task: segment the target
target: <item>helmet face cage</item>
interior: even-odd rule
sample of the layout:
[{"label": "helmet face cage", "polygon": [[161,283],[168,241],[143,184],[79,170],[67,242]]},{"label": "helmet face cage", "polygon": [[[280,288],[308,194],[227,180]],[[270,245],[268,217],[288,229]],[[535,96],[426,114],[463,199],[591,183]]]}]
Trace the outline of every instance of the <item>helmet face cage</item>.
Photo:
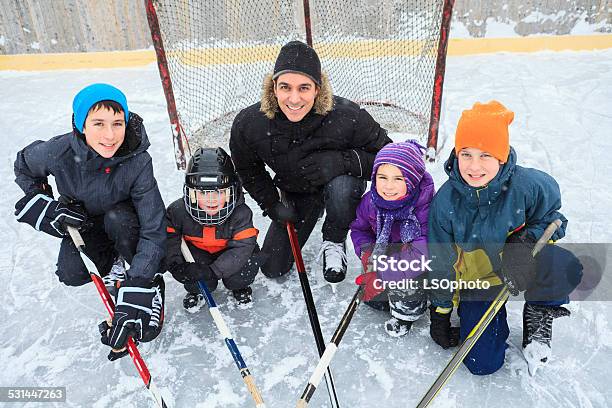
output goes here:
[{"label": "helmet face cage", "polygon": [[[197,222],[204,225],[219,225],[226,221],[234,210],[236,201],[236,192],[233,184],[223,188],[214,188],[194,187],[184,184],[184,200],[186,209],[192,218]],[[205,207],[206,204],[219,203],[223,198],[225,194],[225,205],[214,214],[209,214],[210,210],[202,209],[198,203],[198,196],[200,197],[200,201]]]},{"label": "helmet face cage", "polygon": [[[186,209],[195,221],[204,225],[217,225],[223,223],[232,213],[236,204],[237,194],[241,194],[240,185],[231,158],[223,149],[219,148],[198,148],[189,161],[185,177],[184,190],[184,201]],[[218,207],[223,202],[222,208]]]}]

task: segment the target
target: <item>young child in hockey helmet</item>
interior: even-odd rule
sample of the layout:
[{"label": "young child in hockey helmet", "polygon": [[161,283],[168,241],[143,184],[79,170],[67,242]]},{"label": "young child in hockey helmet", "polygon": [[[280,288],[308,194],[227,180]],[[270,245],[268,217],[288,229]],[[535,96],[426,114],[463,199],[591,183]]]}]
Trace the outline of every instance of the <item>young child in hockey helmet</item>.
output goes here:
[{"label": "young child in hockey helmet", "polygon": [[187,168],[184,186],[184,199],[186,210],[195,221],[204,225],[220,225],[228,219],[235,207],[237,196],[240,192],[240,184],[231,158],[221,147],[216,148],[199,148],[190,159]]},{"label": "young child in hockey helmet", "polygon": [[[230,157],[222,148],[199,148],[193,155],[188,164],[183,191],[183,196],[172,202],[166,210],[167,231],[168,235],[165,263],[167,269],[177,281],[183,284],[187,292],[182,305],[190,312],[196,312],[204,300],[197,281],[204,282],[212,293],[221,281],[226,288],[231,290],[238,304],[245,305],[251,302],[251,286],[259,270],[260,262],[257,240],[258,231],[253,224],[253,213],[245,203],[241,190],[241,185]],[[181,249],[183,239],[194,258],[194,262],[186,262]]]}]

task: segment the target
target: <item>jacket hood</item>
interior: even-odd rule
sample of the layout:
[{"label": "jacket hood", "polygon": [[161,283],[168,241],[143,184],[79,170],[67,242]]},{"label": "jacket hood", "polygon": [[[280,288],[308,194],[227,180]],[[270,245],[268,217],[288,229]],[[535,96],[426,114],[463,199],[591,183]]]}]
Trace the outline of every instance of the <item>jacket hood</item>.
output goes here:
[{"label": "jacket hood", "polygon": [[484,187],[471,187],[464,181],[459,171],[458,160],[456,155],[454,149],[452,151],[444,166],[445,171],[449,177],[449,180],[453,188],[467,199],[471,203],[477,204],[480,202],[490,202],[495,201],[502,191],[503,187],[509,180],[516,168],[516,152],[511,146],[507,162],[503,164],[494,179],[490,181],[488,185]]},{"label": "jacket hood", "polygon": [[75,159],[82,163],[87,163],[94,168],[107,167],[113,167],[134,156],[147,150],[150,145],[143,123],[143,119],[135,113],[130,112],[124,141],[112,158],[104,158],[87,145],[84,134],[78,131],[75,126],[73,116],[73,133],[74,137],[71,140],[71,147],[75,153]]},{"label": "jacket hood", "polygon": [[[279,110],[278,102],[274,93],[274,82],[272,78],[272,74],[268,74],[264,79],[263,83],[262,92],[260,111],[263,112],[268,119],[273,119]],[[334,102],[332,90],[329,80],[326,74],[322,72],[321,77],[321,86],[319,90],[319,93],[316,98],[312,109],[316,114],[325,115],[332,110]]]}]

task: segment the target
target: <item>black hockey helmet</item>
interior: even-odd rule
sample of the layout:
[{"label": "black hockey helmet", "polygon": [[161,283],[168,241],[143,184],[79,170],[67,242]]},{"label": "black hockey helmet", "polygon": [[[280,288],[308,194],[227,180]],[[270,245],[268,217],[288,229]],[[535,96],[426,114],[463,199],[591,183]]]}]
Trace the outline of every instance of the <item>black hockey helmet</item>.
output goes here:
[{"label": "black hockey helmet", "polygon": [[231,158],[223,148],[198,148],[190,159],[187,168],[184,187],[184,198],[186,209],[194,220],[205,225],[214,225],[223,223],[231,214],[236,204],[237,195],[240,191],[240,183]]}]

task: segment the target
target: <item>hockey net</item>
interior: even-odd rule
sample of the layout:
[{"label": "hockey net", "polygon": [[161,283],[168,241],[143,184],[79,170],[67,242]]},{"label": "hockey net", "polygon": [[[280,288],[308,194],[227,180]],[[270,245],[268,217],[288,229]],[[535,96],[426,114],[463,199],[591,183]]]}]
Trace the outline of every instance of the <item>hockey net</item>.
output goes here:
[{"label": "hockey net", "polygon": [[171,120],[178,168],[183,168],[189,150],[202,146],[226,145],[233,120],[238,111],[260,100],[263,77],[272,71],[275,59],[282,45],[296,39],[310,43],[320,55],[323,71],[328,74],[334,94],[345,97],[360,104],[387,130],[406,133],[435,149],[446,49],[446,41],[453,0],[206,0],[147,0],[147,12]]}]

